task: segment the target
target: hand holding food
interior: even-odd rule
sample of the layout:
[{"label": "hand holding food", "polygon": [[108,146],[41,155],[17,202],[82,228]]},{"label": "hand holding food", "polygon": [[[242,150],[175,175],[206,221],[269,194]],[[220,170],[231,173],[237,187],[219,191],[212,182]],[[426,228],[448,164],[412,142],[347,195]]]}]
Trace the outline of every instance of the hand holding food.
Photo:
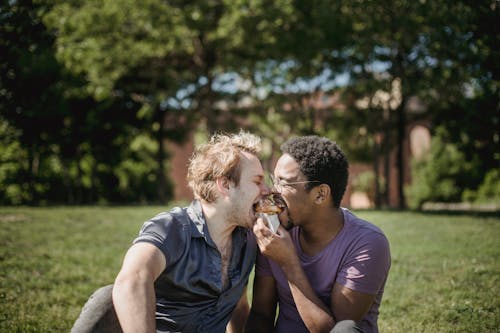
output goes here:
[{"label": "hand holding food", "polygon": [[286,206],[282,198],[277,194],[272,194],[261,200],[255,205],[255,211],[258,213],[268,221],[269,227],[275,234],[280,224],[278,216],[286,207]]}]

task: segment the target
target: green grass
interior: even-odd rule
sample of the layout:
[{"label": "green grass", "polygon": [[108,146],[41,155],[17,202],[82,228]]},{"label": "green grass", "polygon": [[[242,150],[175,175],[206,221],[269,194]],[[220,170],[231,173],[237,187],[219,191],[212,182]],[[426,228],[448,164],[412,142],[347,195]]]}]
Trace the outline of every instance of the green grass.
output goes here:
[{"label": "green grass", "polygon": [[[112,282],[120,266],[125,252],[144,221],[166,207],[104,207],[0,208],[0,332],[68,332],[89,295],[98,287]],[[381,309],[379,324],[380,332],[500,332],[500,217],[481,217],[470,215],[453,215],[363,211],[359,215],[377,224],[386,232],[391,244],[392,266]]]}]

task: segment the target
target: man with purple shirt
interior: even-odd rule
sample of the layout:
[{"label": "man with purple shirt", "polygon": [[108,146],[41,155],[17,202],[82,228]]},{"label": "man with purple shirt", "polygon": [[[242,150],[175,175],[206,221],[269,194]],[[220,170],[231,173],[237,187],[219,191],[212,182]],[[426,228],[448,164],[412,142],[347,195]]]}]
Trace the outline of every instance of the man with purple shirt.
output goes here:
[{"label": "man with purple shirt", "polygon": [[[281,195],[288,209],[280,215],[281,224],[276,234],[272,232],[263,220],[259,218],[253,229],[261,252],[257,259],[251,312],[247,323],[246,332],[363,332],[367,333],[378,332],[377,321],[381,300],[390,266],[390,255],[389,244],[383,232],[377,227],[357,217],[346,209],[339,207],[346,188],[348,176],[348,161],[336,143],[318,136],[307,136],[291,139],[282,145],[283,154],[278,161],[274,171],[274,187]],[[276,321],[276,308],[279,303],[279,313]]]}]

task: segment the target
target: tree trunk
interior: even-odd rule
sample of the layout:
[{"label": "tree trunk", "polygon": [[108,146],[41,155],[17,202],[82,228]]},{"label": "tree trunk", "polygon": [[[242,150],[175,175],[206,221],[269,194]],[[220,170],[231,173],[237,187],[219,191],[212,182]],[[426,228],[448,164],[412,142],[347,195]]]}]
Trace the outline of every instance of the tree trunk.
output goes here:
[{"label": "tree trunk", "polygon": [[380,170],[379,166],[380,160],[380,146],[376,141],[374,144],[373,172],[374,171],[374,192],[375,197],[374,200],[375,208],[380,209],[381,207],[381,197],[379,177]]},{"label": "tree trunk", "polygon": [[81,168],[81,163],[82,157],[81,148],[78,148],[76,154],[76,165],[77,173],[75,191],[75,200],[77,204],[82,204],[83,202],[83,186],[82,182],[83,172]]},{"label": "tree trunk", "polygon": [[397,159],[396,161],[398,173],[397,183],[398,193],[398,209],[406,209],[406,201],[404,191],[405,170],[404,155],[404,145],[406,133],[406,127],[405,100],[403,96],[402,102],[397,109],[397,115],[398,119],[397,124],[397,134],[398,132],[397,141]]},{"label": "tree trunk", "polygon": [[158,148],[157,157],[157,177],[158,183],[157,190],[158,200],[161,204],[165,203],[167,199],[166,195],[167,191],[167,184],[165,176],[165,169],[164,165],[165,155],[164,139],[165,123],[164,125],[166,112],[160,109],[159,105],[157,104],[155,112],[157,116],[157,120],[159,123],[159,129],[157,133]]},{"label": "tree trunk", "polygon": [[29,204],[33,205],[37,203],[38,200],[35,188],[35,183],[37,178],[38,170],[38,154],[36,144],[33,143],[28,150],[28,167],[27,178],[28,188],[31,195],[29,199]]},{"label": "tree trunk", "polygon": [[390,195],[391,191],[390,188],[391,184],[390,161],[390,151],[386,150],[384,153],[384,172],[385,184],[383,192],[383,203],[386,207],[390,207],[391,204],[390,199]]}]

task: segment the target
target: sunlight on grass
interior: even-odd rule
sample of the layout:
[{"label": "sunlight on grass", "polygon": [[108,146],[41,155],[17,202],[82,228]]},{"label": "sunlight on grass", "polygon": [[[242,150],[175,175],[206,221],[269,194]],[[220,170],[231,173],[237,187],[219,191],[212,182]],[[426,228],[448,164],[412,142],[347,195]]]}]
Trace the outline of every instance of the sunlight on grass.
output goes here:
[{"label": "sunlight on grass", "polygon": [[[124,255],[144,221],[168,207],[86,207],[24,208],[0,208],[0,240],[0,332],[68,332],[89,295],[98,287],[112,282],[117,273]],[[500,268],[499,261],[500,218],[463,215],[420,214],[416,213],[361,211],[359,215],[381,227],[390,239],[392,255],[392,266],[381,309],[379,324],[381,332],[496,332],[500,326]]]}]

